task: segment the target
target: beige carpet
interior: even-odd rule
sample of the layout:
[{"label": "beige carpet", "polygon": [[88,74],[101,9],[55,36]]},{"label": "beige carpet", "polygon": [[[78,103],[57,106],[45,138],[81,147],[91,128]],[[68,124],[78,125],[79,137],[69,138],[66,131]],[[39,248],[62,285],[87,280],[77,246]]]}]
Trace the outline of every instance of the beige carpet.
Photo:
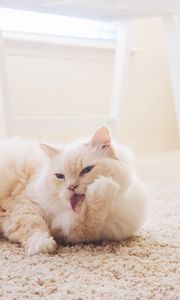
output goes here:
[{"label": "beige carpet", "polygon": [[0,240],[0,299],[11,300],[32,299],[30,300],[47,299],[51,300],[70,299],[124,299],[122,300],[131,299],[137,300],[144,299],[164,299],[180,299],[180,152],[175,151],[159,154],[144,155],[139,158],[137,164],[140,174],[148,184],[152,195],[151,199],[152,203],[152,216],[150,220],[137,236],[130,240],[122,243],[110,243],[104,242],[99,244],[81,245],[66,247],[59,246],[57,254],[53,255],[40,255],[32,257],[28,257],[24,254],[24,250],[17,245],[13,245],[6,241]]}]

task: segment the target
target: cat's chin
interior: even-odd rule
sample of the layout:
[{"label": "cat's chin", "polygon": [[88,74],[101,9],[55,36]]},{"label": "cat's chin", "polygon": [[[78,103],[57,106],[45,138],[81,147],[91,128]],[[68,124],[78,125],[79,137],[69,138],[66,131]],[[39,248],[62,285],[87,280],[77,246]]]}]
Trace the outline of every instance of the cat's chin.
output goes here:
[{"label": "cat's chin", "polygon": [[76,211],[76,208],[83,203],[83,202],[85,198],[85,194],[78,194],[74,193],[70,198],[70,202],[72,210],[75,211]]}]

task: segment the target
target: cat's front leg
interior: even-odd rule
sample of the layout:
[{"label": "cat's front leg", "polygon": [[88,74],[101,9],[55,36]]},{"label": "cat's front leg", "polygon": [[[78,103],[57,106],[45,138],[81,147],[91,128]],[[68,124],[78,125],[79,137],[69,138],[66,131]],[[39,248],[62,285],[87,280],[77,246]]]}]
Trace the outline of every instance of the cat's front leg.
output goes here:
[{"label": "cat's front leg", "polygon": [[33,255],[39,253],[53,253],[56,249],[56,243],[51,235],[47,224],[42,215],[41,209],[35,204],[27,199],[15,200],[14,198],[14,202],[11,202],[11,206],[7,207],[7,211],[2,221],[1,222],[3,234],[6,237],[11,241],[20,243],[25,249],[28,255]]},{"label": "cat's front leg", "polygon": [[119,184],[113,181],[112,179],[113,178],[100,176],[100,177],[96,179],[93,183],[88,186],[86,194],[86,216],[85,223],[88,229],[88,232],[91,239],[98,240],[101,238],[101,232],[103,228],[110,209],[111,209],[111,206],[115,200],[120,189],[120,188]]},{"label": "cat's front leg", "polygon": [[88,206],[96,208],[106,209],[110,206],[112,202],[120,190],[120,186],[117,182],[113,181],[111,177],[108,177],[100,176],[92,183],[88,186],[86,194],[87,202]]},{"label": "cat's front leg", "polygon": [[69,241],[74,242],[95,241],[101,239],[101,233],[105,223],[111,205],[120,189],[120,186],[109,177],[99,176],[95,181],[88,185],[86,192],[84,201],[79,214],[77,215],[70,232],[70,236],[68,238]]},{"label": "cat's front leg", "polygon": [[25,244],[25,248],[27,252],[27,254],[31,256],[32,255],[40,253],[54,253],[57,247],[56,243],[52,236],[48,233],[50,232],[42,232],[38,231],[34,233],[28,238],[28,239]]}]

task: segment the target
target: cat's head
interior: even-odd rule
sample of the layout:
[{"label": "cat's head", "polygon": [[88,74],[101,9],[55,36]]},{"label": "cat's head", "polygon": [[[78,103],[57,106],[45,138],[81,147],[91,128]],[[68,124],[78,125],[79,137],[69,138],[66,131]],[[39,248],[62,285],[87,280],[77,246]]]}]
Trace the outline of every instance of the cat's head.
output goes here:
[{"label": "cat's head", "polygon": [[87,187],[97,178],[101,175],[104,176],[112,176],[108,162],[117,160],[111,141],[111,137],[107,128],[103,127],[96,131],[96,132],[89,142],[66,146],[59,150],[44,144],[40,144],[41,148],[48,157],[50,161],[48,173],[50,186],[55,197],[58,197],[65,202],[66,207],[70,207],[75,211],[77,203],[84,201]]}]

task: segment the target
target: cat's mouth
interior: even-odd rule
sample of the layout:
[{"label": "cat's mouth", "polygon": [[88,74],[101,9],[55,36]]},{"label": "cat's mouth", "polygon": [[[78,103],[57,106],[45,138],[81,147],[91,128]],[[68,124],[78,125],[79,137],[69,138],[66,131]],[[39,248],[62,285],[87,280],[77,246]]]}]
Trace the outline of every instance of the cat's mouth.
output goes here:
[{"label": "cat's mouth", "polygon": [[77,194],[75,193],[70,197],[70,201],[71,207],[73,210],[74,211],[75,211],[76,207],[78,204],[83,202],[85,197],[85,194]]}]

